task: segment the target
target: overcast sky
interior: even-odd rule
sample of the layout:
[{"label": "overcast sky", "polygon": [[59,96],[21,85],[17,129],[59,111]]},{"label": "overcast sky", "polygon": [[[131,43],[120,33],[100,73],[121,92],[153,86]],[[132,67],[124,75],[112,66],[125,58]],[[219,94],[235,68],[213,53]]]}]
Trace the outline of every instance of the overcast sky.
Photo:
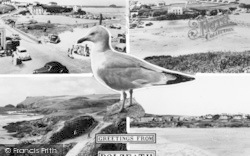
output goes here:
[{"label": "overcast sky", "polygon": [[[222,75],[208,74],[198,74],[195,81],[175,85],[171,85],[135,90],[134,92],[134,96],[137,101],[145,109],[146,113],[164,115],[164,114],[173,115],[198,115],[213,114],[230,113],[235,114],[239,113],[250,114],[250,97],[249,99],[250,78],[250,74],[226,74]],[[20,77],[10,78],[8,77],[0,78],[0,105],[2,106],[8,104],[16,104],[21,102],[28,96],[47,96],[70,95],[106,94],[115,93],[99,84],[94,78],[78,77],[75,76],[70,78],[65,76],[63,77],[32,77]]]},{"label": "overcast sky", "polygon": [[46,4],[50,2],[57,2],[58,4],[65,5],[84,5],[89,6],[90,4],[90,6],[94,5],[101,6],[108,6],[112,4],[114,4],[118,6],[125,6],[126,2],[126,0],[17,0],[15,1],[23,2],[27,2],[31,3],[35,1]]},{"label": "overcast sky", "polygon": [[104,94],[115,93],[107,89],[98,83],[94,78],[80,77],[68,77],[62,76],[64,77],[32,77],[34,78],[28,77],[4,77],[0,78],[0,106],[4,106],[7,104],[13,104],[15,105],[21,102],[28,96],[47,96],[70,95],[79,95],[100,94]]},{"label": "overcast sky", "polygon": [[178,84],[179,85],[173,85],[158,87],[149,88],[135,91],[136,100],[141,104],[146,111],[146,113],[163,115],[161,114],[184,115],[198,115],[213,114],[230,113],[235,114],[239,113],[250,114],[250,97],[249,93],[250,85],[250,74],[231,74],[217,75],[213,74],[207,75],[202,74],[196,76],[196,80],[191,82]]}]

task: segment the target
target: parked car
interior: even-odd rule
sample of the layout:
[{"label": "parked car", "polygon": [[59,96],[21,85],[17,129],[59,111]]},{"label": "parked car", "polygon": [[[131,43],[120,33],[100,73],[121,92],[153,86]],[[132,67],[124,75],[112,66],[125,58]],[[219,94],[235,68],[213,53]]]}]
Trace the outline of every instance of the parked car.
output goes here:
[{"label": "parked car", "polygon": [[121,29],[121,26],[118,24],[113,24],[109,26],[111,27],[109,28],[114,29]]},{"label": "parked car", "polygon": [[61,41],[58,35],[53,34],[49,34],[48,37],[50,43],[52,43],[56,44],[60,42]]},{"label": "parked car", "polygon": [[124,43],[119,43],[121,44],[117,44],[115,47],[115,51],[116,50],[119,52],[124,52],[125,54],[126,50],[126,44]]},{"label": "parked car", "polygon": [[6,54],[5,50],[0,50],[0,57],[2,57],[6,56]]},{"label": "parked car", "polygon": [[17,47],[16,46],[16,51],[15,52],[19,58],[20,60],[24,61],[31,60],[31,56],[30,55],[24,47],[19,47],[21,46]]},{"label": "parked car", "polygon": [[151,22],[148,23],[146,23],[146,26],[150,26],[154,24]]},{"label": "parked car", "polygon": [[68,69],[65,67],[67,66],[65,66],[60,63],[56,61],[51,61],[53,62],[49,62],[44,65],[44,67],[37,69],[33,71],[33,74],[41,74],[52,73],[50,74],[57,73],[61,73],[61,74],[65,73],[69,73]]}]

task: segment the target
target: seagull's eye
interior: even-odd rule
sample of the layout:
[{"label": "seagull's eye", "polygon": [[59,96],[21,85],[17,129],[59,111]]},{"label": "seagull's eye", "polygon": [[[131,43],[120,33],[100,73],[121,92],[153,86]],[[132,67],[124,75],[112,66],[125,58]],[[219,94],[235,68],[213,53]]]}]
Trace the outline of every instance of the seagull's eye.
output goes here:
[{"label": "seagull's eye", "polygon": [[94,32],[89,35],[92,35],[92,37],[95,33]]}]

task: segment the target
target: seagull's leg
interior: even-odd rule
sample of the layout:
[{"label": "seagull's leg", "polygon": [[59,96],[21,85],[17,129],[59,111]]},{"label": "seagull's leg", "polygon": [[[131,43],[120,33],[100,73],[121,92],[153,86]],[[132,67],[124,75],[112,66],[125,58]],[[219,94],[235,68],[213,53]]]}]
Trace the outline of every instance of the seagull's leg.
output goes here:
[{"label": "seagull's leg", "polygon": [[123,104],[121,109],[120,112],[126,112],[125,107],[125,106],[127,95],[125,91],[123,91]]},{"label": "seagull's leg", "polygon": [[132,89],[129,91],[130,95],[130,106],[134,105],[133,104],[133,90]]}]

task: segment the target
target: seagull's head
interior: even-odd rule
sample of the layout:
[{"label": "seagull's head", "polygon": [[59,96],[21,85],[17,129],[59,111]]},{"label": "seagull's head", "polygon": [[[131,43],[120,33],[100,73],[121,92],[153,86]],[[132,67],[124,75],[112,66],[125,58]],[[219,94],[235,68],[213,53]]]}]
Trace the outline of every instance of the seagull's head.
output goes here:
[{"label": "seagull's head", "polygon": [[82,43],[86,41],[89,41],[95,43],[109,43],[110,35],[109,31],[104,27],[102,26],[96,26],[94,27],[88,32],[86,36],[78,40],[78,43]]}]

